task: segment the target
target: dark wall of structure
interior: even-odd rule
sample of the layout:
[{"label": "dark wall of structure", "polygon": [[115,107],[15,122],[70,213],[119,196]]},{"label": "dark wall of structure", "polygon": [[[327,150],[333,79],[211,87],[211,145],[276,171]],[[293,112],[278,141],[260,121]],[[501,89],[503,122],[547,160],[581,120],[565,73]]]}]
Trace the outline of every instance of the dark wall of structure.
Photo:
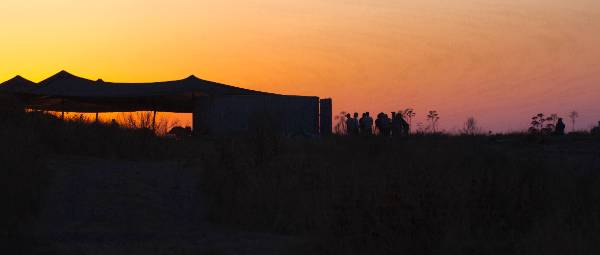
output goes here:
[{"label": "dark wall of structure", "polygon": [[319,99],[315,97],[289,96],[268,95],[206,97],[196,98],[194,116],[194,132],[198,134],[205,134],[222,135],[246,133],[258,130],[264,130],[271,131],[275,133],[291,135],[314,135],[318,134],[319,120]]},{"label": "dark wall of structure", "polygon": [[319,117],[320,121],[319,128],[320,126],[320,134],[323,135],[331,135],[332,133],[332,118],[333,114],[332,103],[332,99],[321,99],[320,102],[320,113]]}]

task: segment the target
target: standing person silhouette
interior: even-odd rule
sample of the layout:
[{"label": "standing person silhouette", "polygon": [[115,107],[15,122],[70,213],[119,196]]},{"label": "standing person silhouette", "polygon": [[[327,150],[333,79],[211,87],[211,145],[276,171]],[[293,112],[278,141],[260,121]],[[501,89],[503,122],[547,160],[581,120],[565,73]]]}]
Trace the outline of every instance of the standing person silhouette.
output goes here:
[{"label": "standing person silhouette", "polygon": [[372,131],[373,124],[373,120],[371,116],[370,118],[370,114],[371,113],[367,112],[365,114],[364,129],[365,127],[365,135],[370,136],[373,134],[373,129]]},{"label": "standing person silhouette", "polygon": [[559,118],[555,127],[555,132],[553,132],[557,135],[563,135],[565,134],[565,130],[566,126],[564,123],[562,118]]},{"label": "standing person silhouette", "polygon": [[383,124],[385,136],[391,136],[392,128],[392,119],[388,116],[390,115],[384,114],[384,119]]},{"label": "standing person silhouette", "polygon": [[375,121],[375,130],[377,130],[379,134],[380,135],[384,136],[383,126],[383,122],[384,116],[383,118],[383,113],[379,113]]},{"label": "standing person silhouette", "polygon": [[364,135],[366,134],[366,113],[362,113],[362,117],[359,120],[359,134]]},{"label": "standing person silhouette", "polygon": [[391,120],[388,115],[382,112],[383,113],[378,114],[378,116],[376,122],[376,126],[379,131],[379,135],[387,137],[390,135],[391,127]]},{"label": "standing person silhouette", "polygon": [[359,114],[356,112],[355,112],[353,117],[352,120],[354,124],[355,130],[354,128],[354,132],[355,133],[351,134],[356,136],[359,135],[359,122],[358,118]]},{"label": "standing person silhouette", "polygon": [[400,137],[402,134],[402,124],[399,118],[399,114],[395,112],[392,112],[391,127],[391,135],[394,137]]},{"label": "standing person silhouette", "polygon": [[357,126],[356,126],[354,121],[352,118],[350,113],[349,112],[346,116],[346,122],[345,120],[346,128],[346,134],[349,135],[354,135],[356,131],[355,130],[359,127]]}]

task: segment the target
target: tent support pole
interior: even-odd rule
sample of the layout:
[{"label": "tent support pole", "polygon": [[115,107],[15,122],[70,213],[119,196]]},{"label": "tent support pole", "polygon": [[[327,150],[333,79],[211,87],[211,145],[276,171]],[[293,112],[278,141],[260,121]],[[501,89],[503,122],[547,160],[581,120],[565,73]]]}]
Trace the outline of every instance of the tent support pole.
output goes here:
[{"label": "tent support pole", "polygon": [[156,131],[155,127],[156,129],[155,123],[156,125],[156,111],[153,111],[152,127],[152,130],[155,131]]},{"label": "tent support pole", "polygon": [[196,134],[196,130],[194,126],[194,119],[196,112],[195,114],[196,105],[196,101],[194,93],[192,91],[191,95],[192,101],[192,135],[194,135]]},{"label": "tent support pole", "polygon": [[61,114],[61,119],[64,120],[64,114],[65,116],[64,107],[64,99],[61,99],[61,108],[63,108],[63,110]]},{"label": "tent support pole", "polygon": [[97,111],[95,117],[95,122],[97,123],[99,118],[99,114]]}]

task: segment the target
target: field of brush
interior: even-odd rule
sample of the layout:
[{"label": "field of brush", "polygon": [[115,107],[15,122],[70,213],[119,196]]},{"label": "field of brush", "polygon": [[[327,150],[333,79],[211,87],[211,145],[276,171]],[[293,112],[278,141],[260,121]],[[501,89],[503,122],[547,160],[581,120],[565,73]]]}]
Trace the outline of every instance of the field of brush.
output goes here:
[{"label": "field of brush", "polygon": [[[402,254],[597,254],[600,248],[600,137],[584,134],[559,137],[518,134],[487,136],[422,135],[399,139],[352,137],[300,138],[281,137],[258,131],[243,137],[196,137],[178,141],[141,131],[75,121],[62,121],[46,114],[5,111],[0,113],[0,147],[2,199],[6,204],[2,214],[5,244],[36,243],[41,247],[80,254],[99,254],[97,245],[82,245],[80,241],[66,242],[33,234],[48,223],[63,220],[64,231],[79,236],[112,233],[111,238],[121,240],[121,250],[108,250],[113,254],[121,253],[172,254],[172,250],[158,246],[179,246],[172,236],[149,235],[157,232],[181,235],[200,232],[223,239],[221,246],[203,250],[211,241],[188,245],[177,254]],[[128,245],[122,233],[135,237],[130,242],[152,244],[150,250],[137,250]],[[47,214],[54,207],[71,209],[71,214]],[[240,243],[228,237],[241,235],[256,242]],[[133,222],[116,215],[132,215]],[[261,233],[259,237],[239,233]]]}]

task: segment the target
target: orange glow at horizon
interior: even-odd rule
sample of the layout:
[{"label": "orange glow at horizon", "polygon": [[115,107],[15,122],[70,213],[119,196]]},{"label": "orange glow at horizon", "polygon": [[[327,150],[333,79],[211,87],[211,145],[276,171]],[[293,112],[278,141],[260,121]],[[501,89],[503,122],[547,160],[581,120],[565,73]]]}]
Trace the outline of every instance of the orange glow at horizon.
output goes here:
[{"label": "orange glow at horizon", "polygon": [[[96,121],[106,124],[110,124],[113,120],[120,126],[128,128],[132,128],[149,127],[151,122],[151,117],[153,113],[148,111],[128,112],[110,112],[98,113],[97,118],[95,113],[64,112],[64,116],[62,112],[48,111],[47,113],[66,120],[81,121],[81,122],[92,123]],[[172,128],[176,126],[187,127],[192,127],[192,113],[157,112],[154,120],[155,122],[155,128],[157,128],[159,132],[167,132]],[[148,123],[143,124],[144,120]]]},{"label": "orange glow at horizon", "polygon": [[449,131],[460,129],[467,117],[474,116],[485,130],[506,131],[526,129],[531,115],[539,112],[556,113],[566,118],[570,111],[577,110],[581,115],[576,128],[588,128],[600,119],[600,4],[597,0],[528,0],[514,1],[492,0],[422,1],[402,0],[367,1],[363,0],[298,1],[288,0],[241,0],[219,1],[197,0],[105,0],[101,1],[45,0],[4,0],[0,8],[0,82],[19,74],[37,82],[63,69],[85,78],[119,82],[143,82],[181,79],[193,74],[201,78],[247,88],[278,93],[334,98],[334,112],[388,112],[410,107],[415,108],[418,117],[412,123],[424,122],[427,110],[437,110],[440,114],[440,126]]}]

